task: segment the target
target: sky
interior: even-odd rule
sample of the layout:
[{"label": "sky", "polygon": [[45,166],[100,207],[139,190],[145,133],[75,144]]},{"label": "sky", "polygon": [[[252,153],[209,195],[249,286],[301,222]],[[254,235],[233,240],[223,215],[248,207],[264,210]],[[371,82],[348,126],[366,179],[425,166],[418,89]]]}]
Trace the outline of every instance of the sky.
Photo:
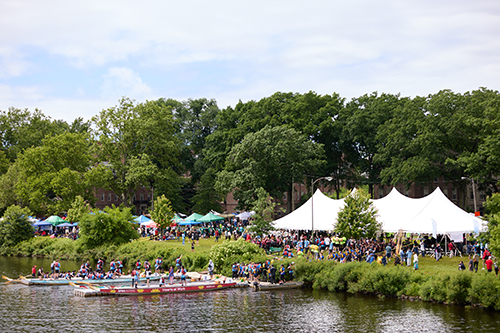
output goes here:
[{"label": "sky", "polygon": [[0,110],[7,111],[10,107],[42,110],[45,115],[70,122],[79,116],[88,120],[102,110],[115,106],[123,95],[139,102],[161,98],[172,98],[180,101],[199,98],[215,99],[220,108],[237,105],[238,101],[260,100],[277,92],[305,93],[312,91],[322,95],[336,93],[349,100],[375,91],[410,96],[426,96],[447,88],[459,94],[483,87],[500,90],[500,2],[485,0],[352,1],[279,1],[143,1],[53,1],[1,0],[0,5]]}]

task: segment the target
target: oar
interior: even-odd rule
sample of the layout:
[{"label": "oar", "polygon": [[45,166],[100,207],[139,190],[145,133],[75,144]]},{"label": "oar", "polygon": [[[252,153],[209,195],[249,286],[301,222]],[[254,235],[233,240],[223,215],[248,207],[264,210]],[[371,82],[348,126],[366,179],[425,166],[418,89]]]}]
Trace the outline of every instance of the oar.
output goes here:
[{"label": "oar", "polygon": [[7,282],[5,283],[15,282],[18,280],[12,279],[10,278],[3,275],[2,274],[2,278],[5,280],[7,280]]},{"label": "oar", "polygon": [[78,285],[72,282],[69,282],[69,286],[70,285],[74,287],[80,288],[81,286]]},{"label": "oar", "polygon": [[100,288],[96,287],[92,284],[90,282],[82,281],[78,281],[78,283],[86,284],[87,285],[92,289],[96,290],[100,290]]}]

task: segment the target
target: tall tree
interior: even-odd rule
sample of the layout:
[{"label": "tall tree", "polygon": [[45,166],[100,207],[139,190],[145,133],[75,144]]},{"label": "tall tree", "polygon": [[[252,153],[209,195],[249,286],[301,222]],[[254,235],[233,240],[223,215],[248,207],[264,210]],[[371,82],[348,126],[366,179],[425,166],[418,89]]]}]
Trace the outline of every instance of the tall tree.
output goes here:
[{"label": "tall tree", "polygon": [[65,133],[60,135],[43,139],[43,146],[30,148],[24,151],[16,161],[18,177],[15,187],[16,194],[24,204],[37,214],[57,213],[69,209],[77,196],[81,196],[92,204],[95,200],[94,188],[103,185],[109,174],[103,166],[93,164],[88,140],[84,134]]},{"label": "tall tree", "polygon": [[362,189],[357,189],[345,198],[345,206],[339,211],[334,231],[348,238],[352,237],[356,239],[365,238],[374,238],[381,229],[381,225],[377,220],[377,210],[370,201],[370,195]]},{"label": "tall tree", "polygon": [[132,206],[132,198],[139,185],[150,187],[156,182],[163,182],[171,180],[170,173],[172,166],[178,164],[178,141],[174,136],[173,119],[171,108],[160,103],[152,102],[141,103],[137,105],[129,99],[123,97],[117,106],[104,110],[92,119],[95,126],[94,136],[96,141],[94,148],[95,154],[102,160],[107,162],[113,171],[113,179],[106,185],[128,206]]},{"label": "tall tree", "polygon": [[199,185],[197,189],[197,193],[193,196],[192,200],[194,205],[193,207],[193,211],[198,212],[202,214],[206,214],[212,210],[217,211],[221,211],[222,209],[220,202],[222,199],[220,194],[216,191],[215,186],[216,174],[214,169],[209,168],[204,174],[201,178]]},{"label": "tall tree", "polygon": [[399,95],[379,94],[375,92],[371,94],[352,99],[341,112],[338,121],[343,130],[342,135],[342,142],[345,147],[349,147],[349,151],[353,151],[356,153],[349,156],[354,167],[358,169],[358,172],[366,178],[365,181],[369,186],[369,192],[373,197],[373,185],[380,182],[380,173],[382,169],[382,165],[378,164],[374,159],[379,142],[376,137],[380,127],[393,117],[394,111],[397,107],[403,103],[405,99],[401,99]]},{"label": "tall tree", "polygon": [[12,162],[16,159],[17,155],[26,149],[32,147],[40,146],[44,137],[61,134],[69,129],[68,124],[62,120],[54,121],[49,117],[45,116],[40,110],[36,109],[32,113],[27,109],[23,109],[9,108],[9,111],[0,111],[0,134],[1,146],[8,158]]},{"label": "tall tree", "polygon": [[267,126],[258,132],[247,134],[240,144],[234,146],[229,155],[225,170],[219,173],[216,186],[220,192],[226,194],[233,190],[235,199],[239,200],[239,207],[247,207],[255,200],[255,188],[261,187],[274,198],[282,202],[284,192],[290,196],[292,182],[304,180],[304,175],[320,167],[324,162],[324,151],[322,145],[309,141],[303,134],[286,126],[275,127]]}]

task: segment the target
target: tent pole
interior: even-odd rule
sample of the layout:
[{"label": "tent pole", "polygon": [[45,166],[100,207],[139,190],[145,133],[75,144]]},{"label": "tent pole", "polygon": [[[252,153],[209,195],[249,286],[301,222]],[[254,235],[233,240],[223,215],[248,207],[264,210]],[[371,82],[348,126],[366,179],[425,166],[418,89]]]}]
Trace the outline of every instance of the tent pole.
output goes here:
[{"label": "tent pole", "polygon": [[447,239],[447,234],[444,234],[445,240],[445,257],[447,254],[448,245],[446,244],[448,244]]}]

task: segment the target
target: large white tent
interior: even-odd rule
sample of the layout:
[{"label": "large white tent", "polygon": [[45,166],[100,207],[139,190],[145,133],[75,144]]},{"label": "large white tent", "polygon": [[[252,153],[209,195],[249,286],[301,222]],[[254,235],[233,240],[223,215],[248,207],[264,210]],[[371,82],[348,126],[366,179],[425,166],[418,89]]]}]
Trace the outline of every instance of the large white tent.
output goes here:
[{"label": "large white tent", "polygon": [[338,213],[343,206],[344,208],[344,199],[336,200],[329,198],[318,189],[314,194],[314,196],[301,206],[291,213],[273,222],[276,229],[282,229],[310,230],[313,228],[312,221],[312,206],[314,206],[314,230],[326,230],[330,231],[334,229]]},{"label": "large white tent", "polygon": [[[479,232],[482,227],[482,221],[461,209],[448,199],[438,186],[429,196],[417,199],[409,198],[398,192],[395,188],[384,198],[371,200],[378,212],[378,219],[382,224],[382,229],[387,232],[396,232],[400,230],[415,233],[423,233],[450,234],[452,239],[461,240],[462,234],[468,232]],[[337,200],[328,198],[318,189],[314,195],[314,229],[330,231],[334,229],[338,213],[344,206],[344,199]],[[311,211],[312,199],[310,199],[295,211],[275,221],[274,226],[279,229],[289,229],[312,230],[312,216]]]}]

